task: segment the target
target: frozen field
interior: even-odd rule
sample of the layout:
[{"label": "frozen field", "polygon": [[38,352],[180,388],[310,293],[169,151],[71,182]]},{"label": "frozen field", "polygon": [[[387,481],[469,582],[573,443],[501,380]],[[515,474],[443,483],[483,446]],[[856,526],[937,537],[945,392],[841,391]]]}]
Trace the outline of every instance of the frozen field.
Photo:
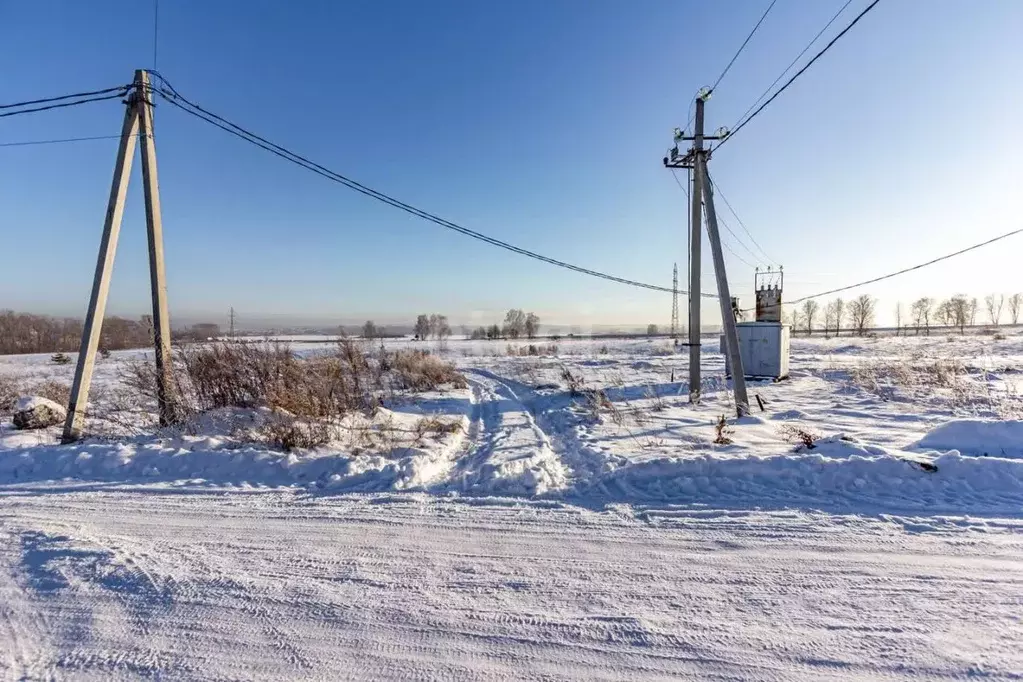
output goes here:
[{"label": "frozen field", "polygon": [[[534,356],[526,342],[451,341],[438,352],[458,364],[469,386],[389,401],[373,419],[352,419],[352,436],[312,451],[282,453],[240,438],[237,413],[210,415],[182,430],[92,438],[72,446],[57,446],[58,431],[16,432],[5,419],[0,435],[0,670],[5,679],[722,679],[745,680],[907,679],[1023,679],[1023,335],[795,340],[790,380],[749,384],[765,408],[736,421],[716,341],[705,338],[703,403],[695,408],[686,401],[685,359],[659,340],[537,342]],[[0,357],[0,374],[30,388],[44,381],[69,381],[74,367],[53,365],[47,356]],[[116,392],[128,353],[114,354],[97,366],[98,402]],[[456,427],[427,437],[403,438],[426,416]],[[302,343],[296,351],[316,354],[317,344]]]}]

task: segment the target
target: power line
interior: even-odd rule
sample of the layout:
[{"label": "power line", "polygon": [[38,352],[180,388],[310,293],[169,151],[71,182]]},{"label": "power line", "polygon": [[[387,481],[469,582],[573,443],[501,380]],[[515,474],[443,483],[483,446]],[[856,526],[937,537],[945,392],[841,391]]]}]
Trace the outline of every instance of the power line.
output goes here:
[{"label": "power line", "polygon": [[[253,133],[181,96],[163,77],[153,72],[168,88],[159,88],[155,91],[168,102],[179,109],[297,165],[381,202],[443,227],[503,249],[573,271],[626,285],[662,292],[673,293],[674,289],[619,277],[566,262],[536,253],[472,230],[401,201],[340,174]],[[711,294],[700,294],[708,297],[717,298]]]},{"label": "power line", "polygon": [[12,142],[0,143],[0,147],[12,147],[42,145],[99,140],[116,139],[120,138],[120,135],[105,135],[101,136],[96,136],[56,139]]},{"label": "power line", "polygon": [[733,129],[768,95],[771,90],[792,68],[815,43],[826,30],[830,27],[852,2],[852,0],[846,0],[842,7],[838,10],[824,26],[810,41],[803,49],[763,92],[747,109],[736,121],[732,127]]},{"label": "power line", "polygon": [[153,70],[155,70],[157,65],[158,30],[159,20],[159,0],[154,0],[154,14],[153,37]]},{"label": "power line", "polygon": [[751,114],[747,117],[732,130],[727,137],[718,144],[717,148],[728,142],[740,130],[758,115],[807,70],[870,11],[881,1],[874,0],[862,11],[818,53],[767,100]]},{"label": "power line", "polygon": [[[118,99],[127,94],[128,88],[121,88],[120,92],[110,95],[94,97],[75,101],[54,103],[43,106],[0,113],[0,117],[6,117],[24,114],[34,113],[48,110],[75,106],[92,102],[115,99]],[[4,105],[2,108],[12,107],[17,105]]]},{"label": "power line", "polygon": [[26,101],[10,104],[0,105],[0,109],[18,108],[20,107],[53,102],[84,97],[88,97],[116,92],[124,93],[132,86],[128,85],[123,85],[112,87],[93,91],[64,95],[53,97]]},{"label": "power line", "polygon": [[797,304],[807,300],[833,294],[885,280],[913,271],[920,269],[983,247],[1015,235],[1023,233],[1023,227],[959,250],[923,263],[881,276],[854,284],[818,293],[791,301],[785,304]]},{"label": "power line", "polygon": [[[757,241],[732,206],[726,197],[722,193],[718,184],[714,181],[713,177],[709,177],[710,181],[717,195],[722,199],[729,211],[735,218],[745,233],[763,256],[767,263],[776,263],[766,252]],[[758,261],[760,258],[751,252]]]},{"label": "power line", "polygon": [[777,0],[772,0],[767,8],[734,55],[711,87],[710,92],[714,91],[730,69],[765,19],[768,14],[777,2]]},{"label": "power line", "polygon": [[[759,257],[742,241],[723,218],[719,215],[717,218],[719,223],[726,228],[726,229],[738,243],[741,246],[750,254],[753,259],[759,261]],[[728,244],[722,240],[722,244],[739,260],[751,268],[755,268],[756,266],[750,263],[726,245]]]},{"label": "power line", "polygon": [[[732,236],[751,256],[755,260],[759,261],[760,257],[749,248],[732,229],[722,217],[718,215],[718,220]],[[757,267],[750,263],[740,256],[723,241],[722,242],[723,246],[739,260],[751,268]],[[672,168],[672,175],[680,189],[684,192],[688,200],[690,195],[687,189],[682,185]],[[711,181],[716,192],[718,186]]]}]

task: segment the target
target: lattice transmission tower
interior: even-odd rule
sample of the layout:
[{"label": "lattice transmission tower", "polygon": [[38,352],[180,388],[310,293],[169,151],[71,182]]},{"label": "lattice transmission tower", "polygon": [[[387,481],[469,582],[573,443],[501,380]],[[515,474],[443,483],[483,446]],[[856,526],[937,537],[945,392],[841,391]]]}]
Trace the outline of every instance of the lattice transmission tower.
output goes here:
[{"label": "lattice transmission tower", "polygon": [[672,304],[671,327],[670,335],[672,339],[677,341],[679,332],[678,323],[678,272],[676,263],[673,268],[673,280],[672,293],[673,291]]}]

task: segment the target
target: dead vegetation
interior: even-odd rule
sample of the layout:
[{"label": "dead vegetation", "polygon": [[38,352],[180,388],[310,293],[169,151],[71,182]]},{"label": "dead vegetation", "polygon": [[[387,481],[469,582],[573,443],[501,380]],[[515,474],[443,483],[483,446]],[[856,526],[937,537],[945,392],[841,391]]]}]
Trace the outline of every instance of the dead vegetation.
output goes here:
[{"label": "dead vegetation", "polygon": [[0,414],[6,414],[13,410],[20,395],[20,386],[16,381],[8,377],[0,376]]},{"label": "dead vegetation", "polygon": [[507,345],[506,354],[509,356],[515,356],[519,357],[528,356],[558,356],[558,345],[553,343],[549,344],[532,344],[520,346]]},{"label": "dead vegetation", "polygon": [[785,424],[780,429],[782,437],[787,441],[798,445],[808,450],[812,450],[816,448],[816,443],[821,437],[821,435],[803,426],[796,424]]},{"label": "dead vegetation", "polygon": [[[384,399],[403,393],[435,390],[445,385],[463,388],[468,384],[452,365],[424,350],[372,351],[368,346],[344,338],[329,352],[299,356],[285,343],[240,344],[228,342],[183,346],[176,351],[172,381],[176,416],[186,427],[203,415],[234,408],[262,410],[269,414],[260,421],[255,433],[260,441],[287,450],[315,447],[338,439],[347,428],[341,422],[350,414],[374,415]],[[155,369],[151,362],[134,361],[125,363],[121,375],[123,393],[112,398],[105,420],[119,429],[147,418],[151,426],[157,401]]]},{"label": "dead vegetation", "polygon": [[733,434],[733,429],[729,426],[725,416],[721,414],[715,424],[715,435],[714,444],[721,445],[729,445],[733,443],[733,441],[730,436]]},{"label": "dead vegetation", "polygon": [[63,406],[67,406],[69,402],[71,388],[69,384],[53,380],[47,380],[33,387],[29,393],[34,396],[38,396],[49,399],[58,404]]}]

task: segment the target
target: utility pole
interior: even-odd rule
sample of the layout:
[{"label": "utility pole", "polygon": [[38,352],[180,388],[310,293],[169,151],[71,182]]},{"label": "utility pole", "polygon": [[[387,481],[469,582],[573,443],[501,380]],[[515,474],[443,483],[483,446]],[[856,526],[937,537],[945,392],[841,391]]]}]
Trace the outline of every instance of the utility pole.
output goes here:
[{"label": "utility pole", "polygon": [[156,155],[153,137],[152,96],[147,71],[136,70],[134,88],[128,97],[94,277],[62,438],[63,443],[74,442],[81,433],[105,311],[132,163],[137,138],[141,138],[145,207],[148,237],[158,400],[161,425],[172,423],[175,417],[171,384],[170,326],[167,305],[162,233],[156,166]]},{"label": "utility pole", "polygon": [[690,242],[690,259],[689,348],[689,383],[690,403],[699,405],[701,392],[701,288],[702,185],[700,174],[700,165],[695,163],[703,154],[704,131],[704,108],[706,95],[701,90],[696,99],[693,145],[690,153],[693,159],[693,183],[690,195],[691,227]]},{"label": "utility pole", "polygon": [[713,196],[713,189],[706,167],[706,157],[702,155],[698,162],[701,169],[700,176],[703,182],[707,212],[707,230],[713,259],[726,346],[724,350],[727,354],[732,372],[733,387],[738,417],[749,415],[749,405],[735,319],[732,309],[730,292],[725,267]]},{"label": "utility pole", "polygon": [[672,305],[671,323],[670,336],[677,346],[678,336],[678,274],[677,263],[673,264]]},{"label": "utility pole", "polygon": [[[727,130],[711,136],[704,134],[704,106],[711,93],[708,88],[703,88],[697,95],[695,103],[694,134],[687,137],[682,130],[675,128],[674,145],[663,159],[664,167],[671,169],[684,168],[691,169],[693,181],[690,193],[690,215],[691,219],[690,242],[689,344],[689,382],[690,402],[697,405],[700,401],[701,385],[701,348],[700,344],[701,318],[701,264],[702,206],[707,203],[708,231],[714,261],[727,348],[732,369],[737,411],[740,416],[748,413],[748,402],[734,319],[731,312],[731,303],[710,183],[706,164],[709,153],[704,147],[704,141],[720,140],[727,136]],[[678,142],[690,139],[693,144],[685,154],[680,153]]]}]

